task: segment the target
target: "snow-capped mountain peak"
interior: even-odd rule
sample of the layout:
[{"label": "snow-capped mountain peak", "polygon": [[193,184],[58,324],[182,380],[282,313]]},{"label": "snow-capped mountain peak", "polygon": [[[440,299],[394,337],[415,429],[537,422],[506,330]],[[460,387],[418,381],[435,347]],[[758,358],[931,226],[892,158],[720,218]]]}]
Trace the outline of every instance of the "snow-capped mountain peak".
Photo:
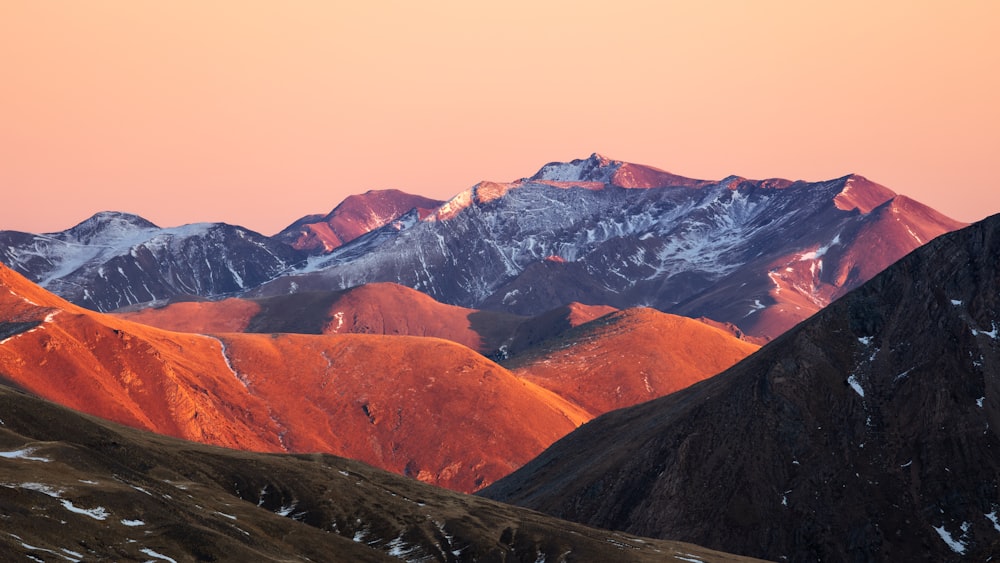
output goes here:
[{"label": "snow-capped mountain peak", "polygon": [[551,162],[542,167],[530,180],[537,181],[576,182],[592,182],[611,183],[611,179],[623,163],[619,161],[613,161],[595,152],[588,159],[576,159],[569,162]]},{"label": "snow-capped mountain peak", "polygon": [[135,233],[152,231],[158,228],[155,224],[137,215],[127,213],[111,211],[102,211],[62,233],[62,239],[68,242],[74,242],[82,244],[103,244],[116,243],[124,238],[131,238]]}]

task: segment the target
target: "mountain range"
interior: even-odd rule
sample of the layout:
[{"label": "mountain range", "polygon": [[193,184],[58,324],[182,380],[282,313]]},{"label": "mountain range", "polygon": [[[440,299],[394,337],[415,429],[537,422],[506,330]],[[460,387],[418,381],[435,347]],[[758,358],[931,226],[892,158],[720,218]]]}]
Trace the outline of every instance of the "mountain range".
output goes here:
[{"label": "mountain range", "polygon": [[647,166],[611,160],[596,154],[587,159],[548,164],[531,177],[508,183],[482,182],[444,203],[395,191],[374,191],[347,199],[326,216],[306,215],[272,238],[226,224],[202,224],[163,230],[136,216],[104,212],[65,232],[45,234],[0,231],[0,261],[74,303],[100,311],[164,303],[187,295],[208,298],[274,296],[297,292],[343,290],[374,282],[391,282],[411,287],[451,305],[533,316],[575,302],[621,308],[648,306],[666,312],[731,324],[749,336],[765,340],[775,337],[923,243],[962,224],[855,174],[823,182],[752,180],[732,176],[720,181],[692,180]]}]

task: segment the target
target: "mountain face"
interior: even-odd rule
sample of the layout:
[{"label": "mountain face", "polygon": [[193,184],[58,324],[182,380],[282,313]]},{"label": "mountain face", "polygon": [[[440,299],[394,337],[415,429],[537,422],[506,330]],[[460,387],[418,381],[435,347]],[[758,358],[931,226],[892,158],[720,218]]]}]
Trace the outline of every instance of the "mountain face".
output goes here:
[{"label": "mountain face", "polygon": [[163,229],[137,216],[119,213],[103,212],[66,231],[48,234],[32,234],[9,231],[0,231],[0,261],[44,287],[77,304],[97,311],[107,311],[135,304],[165,300],[181,295],[218,296],[237,293],[272,279],[302,259],[304,255],[288,246],[248,230],[220,223],[195,224],[174,228]]},{"label": "mountain face", "polygon": [[407,193],[397,190],[372,190],[360,195],[351,195],[326,216],[314,215],[303,217],[277,234],[274,238],[297,249],[313,254],[322,254],[327,253],[360,236],[394,222],[404,215],[415,210],[418,216],[425,217],[445,202]]},{"label": "mountain face", "polygon": [[524,380],[468,348],[441,339],[366,335],[224,334],[211,336],[170,332],[82,309],[49,294],[5,267],[0,267],[0,377],[26,390],[69,407],[130,426],[192,440],[246,450],[277,452],[326,452],[357,459],[428,482],[461,491],[473,491],[512,471],[590,417],[585,411],[549,391]]},{"label": "mountain face", "polygon": [[424,218],[412,212],[325,255],[312,257],[306,265],[249,293],[258,296],[344,288],[386,280],[418,289],[446,303],[532,315],[574,302],[616,307],[649,306],[668,312],[734,324],[753,337],[774,337],[923,243],[962,224],[857,175],[817,183],[727,178],[719,182],[691,180],[649,167],[615,161],[594,154],[590,159],[548,164],[532,177],[505,184],[483,182],[455,197]]},{"label": "mountain face", "polygon": [[0,504],[3,508],[3,531],[0,542],[4,560],[55,561],[281,561],[379,562],[388,561],[557,561],[563,556],[580,561],[701,561],[714,563],[752,561],[687,544],[642,538],[585,527],[507,505],[455,493],[381,471],[358,462],[327,455],[267,455],[225,450],[133,430],[74,412],[0,384]]},{"label": "mountain face", "polygon": [[777,561],[986,561],[1000,549],[1000,339],[1000,215],[932,241],[724,373],[666,397],[610,413],[581,427],[518,471],[482,492],[486,496],[583,523],[657,537],[668,537]]}]

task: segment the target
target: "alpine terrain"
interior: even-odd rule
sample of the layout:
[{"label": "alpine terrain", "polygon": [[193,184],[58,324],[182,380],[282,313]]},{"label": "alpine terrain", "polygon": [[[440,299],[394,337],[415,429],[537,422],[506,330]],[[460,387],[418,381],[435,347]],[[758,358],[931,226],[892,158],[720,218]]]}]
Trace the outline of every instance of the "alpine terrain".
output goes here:
[{"label": "alpine terrain", "polygon": [[134,304],[155,302],[181,295],[224,295],[238,292],[272,279],[305,258],[304,254],[284,244],[243,228],[220,223],[206,223],[163,229],[138,216],[112,212],[101,212],[67,231],[47,234],[35,234],[0,230],[0,261],[44,287],[77,304],[97,311],[107,311]]},{"label": "alpine terrain", "polygon": [[[275,303],[228,300],[204,305],[221,309],[214,322],[223,331],[206,335],[169,331],[77,307],[51,294],[7,268],[0,266],[0,375],[24,389],[64,405],[134,427],[201,442],[254,451],[283,452],[323,452],[350,457],[430,483],[465,492],[477,490],[516,469],[576,427],[606,409],[631,405],[713,375],[757,348],[724,331],[685,319],[698,328],[690,333],[707,336],[699,347],[673,323],[661,323],[662,313],[621,312],[629,323],[598,319],[590,322],[616,326],[617,339],[602,345],[603,333],[556,328],[585,318],[589,309],[581,307],[525,321],[510,332],[514,347],[549,346],[550,339],[531,345],[533,331],[567,332],[559,346],[580,351],[576,356],[553,357],[541,365],[577,382],[572,391],[546,371],[536,378],[523,366],[516,374],[465,346],[436,337],[376,334],[239,333],[233,320],[258,318],[239,311],[249,307],[272,307]],[[609,358],[626,353],[630,333],[655,350],[614,371],[616,384],[629,390],[601,400],[599,408],[582,399],[578,389],[606,396],[607,374],[591,369],[582,357]],[[383,285],[344,292],[337,304],[374,303],[411,298],[434,311],[442,307],[454,313],[456,307],[434,304],[430,298],[399,286]],[[294,307],[289,317],[271,317],[273,323],[294,320]],[[467,324],[479,313],[471,311],[463,321]],[[374,291],[383,301],[364,296]],[[649,375],[654,362],[662,367]],[[436,327],[448,333],[447,322]]]},{"label": "alpine terrain", "polygon": [[425,561],[432,562],[483,561],[655,561],[737,563],[750,560],[683,543],[648,539],[571,524],[534,512],[433,487],[350,460],[327,455],[264,455],[216,448],[142,432],[77,413],[0,384],[0,504],[3,521],[0,548],[4,561],[320,561],[343,562]]},{"label": "alpine terrain", "polygon": [[157,305],[181,298],[270,297],[306,291],[337,291],[375,282],[392,282],[416,289],[446,304],[532,317],[574,303],[623,309],[637,306],[724,323],[760,341],[773,338],[932,238],[963,225],[856,174],[821,182],[745,179],[733,175],[720,181],[692,180],[647,166],[612,160],[596,154],[586,159],[545,165],[533,176],[509,183],[481,182],[444,203],[394,190],[374,191],[348,198],[328,214],[303,217],[272,238],[225,224],[203,224],[161,229],[140,218],[120,213],[101,213],[68,231],[46,234],[0,232],[0,261],[76,304],[101,311]]},{"label": "alpine terrain", "polygon": [[307,290],[341,289],[379,281],[396,282],[424,292],[445,303],[533,315],[573,302],[621,308],[647,306],[672,313],[730,323],[752,336],[773,338],[930,239],[963,225],[856,174],[816,183],[775,179],[758,181],[733,176],[717,182],[686,179],[651,167],[615,161],[596,154],[587,159],[548,164],[532,177],[505,184],[483,182],[460,194],[426,216],[413,212],[326,254],[311,257],[306,264],[250,292],[258,297]]},{"label": "alpine terrain", "polygon": [[932,241],[722,374],[660,399],[606,414],[575,431],[517,472],[486,489],[482,495],[587,524],[655,537],[676,539],[777,561],[988,561],[1000,551],[1000,335],[1000,215]]}]

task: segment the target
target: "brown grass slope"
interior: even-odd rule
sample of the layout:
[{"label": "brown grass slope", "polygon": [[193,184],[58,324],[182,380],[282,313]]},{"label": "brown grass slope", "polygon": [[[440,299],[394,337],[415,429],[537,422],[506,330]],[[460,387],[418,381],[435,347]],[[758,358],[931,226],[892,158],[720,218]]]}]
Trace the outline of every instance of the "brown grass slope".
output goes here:
[{"label": "brown grass slope", "polygon": [[927,244],[726,372],[672,395],[600,417],[564,438],[519,471],[488,488],[482,494],[581,522],[657,537],[669,537],[774,560],[805,561],[986,561],[1000,550],[997,516],[1000,503],[1000,336],[1000,215]]},{"label": "brown grass slope", "polygon": [[436,488],[345,459],[327,455],[267,455],[226,450],[142,432],[90,417],[0,385],[0,512],[3,524],[0,547],[4,560],[71,561],[276,561],[373,562],[407,560],[450,562],[467,561],[675,561],[738,562],[747,560],[683,543],[647,539],[572,524],[526,510]]}]

